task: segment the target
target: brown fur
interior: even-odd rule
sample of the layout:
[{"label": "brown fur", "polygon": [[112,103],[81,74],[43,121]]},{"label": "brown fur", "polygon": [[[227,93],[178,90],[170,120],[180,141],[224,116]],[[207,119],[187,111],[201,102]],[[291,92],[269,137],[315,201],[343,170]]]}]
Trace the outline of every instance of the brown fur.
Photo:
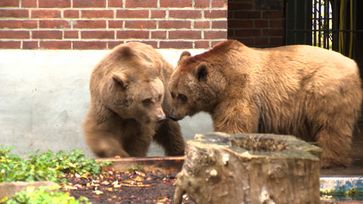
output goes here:
[{"label": "brown fur", "polygon": [[84,123],[84,132],[87,143],[93,152],[100,157],[111,157],[117,155],[123,157],[133,156],[137,157],[146,156],[150,144],[153,139],[163,146],[167,155],[182,155],[184,152],[184,143],[179,126],[176,122],[169,120],[165,120],[165,114],[169,114],[171,99],[170,94],[167,90],[167,83],[172,71],[172,67],[149,45],[134,42],[120,45],[113,49],[95,68],[91,76],[90,85],[91,100],[89,110]]},{"label": "brown fur", "polygon": [[322,167],[338,165],[346,166],[350,164],[350,156],[352,133],[359,113],[362,98],[361,83],[356,62],[338,53],[320,48],[303,45],[296,45],[264,49],[258,49],[250,48],[237,41],[230,40],[222,43],[205,53],[193,56],[186,52],[182,54],[177,67],[172,76],[169,85],[173,100],[173,108],[171,118],[180,119],[187,115],[191,116],[200,111],[205,111],[212,115],[215,131],[231,133],[247,132],[251,133],[255,132],[285,134],[292,134],[309,141],[315,141],[323,149],[322,158]]}]

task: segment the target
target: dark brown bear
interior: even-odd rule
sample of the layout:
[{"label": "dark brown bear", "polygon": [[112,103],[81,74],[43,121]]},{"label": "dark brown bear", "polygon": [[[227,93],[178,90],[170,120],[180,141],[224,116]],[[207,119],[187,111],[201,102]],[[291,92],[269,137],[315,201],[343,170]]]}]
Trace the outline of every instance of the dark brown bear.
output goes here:
[{"label": "dark brown bear", "polygon": [[115,156],[128,157],[141,157],[146,156],[151,141],[154,140],[164,148],[167,155],[183,155],[184,151],[184,141],[181,135],[180,127],[176,122],[166,119],[166,114],[170,113],[170,108],[171,98],[166,86],[169,78],[173,70],[170,64],[167,63],[157,51],[150,46],[142,43],[133,42],[120,45],[113,49],[95,68],[92,74],[90,82],[90,89],[91,99],[88,112],[84,124],[84,134],[88,145],[95,154],[100,157],[111,157]]}]

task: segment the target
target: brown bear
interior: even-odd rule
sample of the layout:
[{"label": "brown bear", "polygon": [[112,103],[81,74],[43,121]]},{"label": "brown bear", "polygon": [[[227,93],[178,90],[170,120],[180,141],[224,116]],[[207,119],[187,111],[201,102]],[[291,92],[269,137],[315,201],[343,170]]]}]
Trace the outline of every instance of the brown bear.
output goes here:
[{"label": "brown bear", "polygon": [[351,161],[350,156],[352,133],[360,111],[362,96],[360,79],[357,64],[352,60],[336,52],[316,47],[304,45],[295,45],[261,49],[247,47],[238,41],[228,40],[217,45],[207,52],[194,56],[187,52],[183,52],[180,58],[176,69],[170,79],[169,86],[173,100],[173,111],[169,117],[175,120],[181,119],[187,115],[191,116],[201,110],[211,114],[215,131],[231,133],[265,133],[288,134],[294,135],[308,141],[314,141],[323,149],[321,167],[338,166],[348,166]]},{"label": "brown bear", "polygon": [[180,127],[177,122],[167,119],[165,114],[169,114],[171,107],[171,98],[170,94],[167,90],[167,83],[173,70],[172,66],[164,60],[160,54],[150,46],[142,43],[135,42],[131,42],[126,44],[122,44],[114,48],[95,68],[92,73],[90,81],[90,92],[91,98],[88,112],[83,126],[86,142],[92,151],[99,157],[111,157],[115,156],[126,157],[141,157],[146,156],[151,141],[154,140],[164,148],[167,155],[183,155],[184,151],[184,141],[181,135]]}]

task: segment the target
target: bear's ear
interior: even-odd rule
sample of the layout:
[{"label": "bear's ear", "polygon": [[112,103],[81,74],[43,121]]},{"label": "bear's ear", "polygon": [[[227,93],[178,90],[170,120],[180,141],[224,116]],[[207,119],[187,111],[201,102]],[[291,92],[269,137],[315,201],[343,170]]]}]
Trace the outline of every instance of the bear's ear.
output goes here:
[{"label": "bear's ear", "polygon": [[186,51],[183,51],[181,55],[180,56],[178,63],[182,61],[181,60],[185,59],[186,57],[190,57],[191,56],[190,52]]},{"label": "bear's ear", "polygon": [[113,81],[118,85],[123,88],[126,89],[128,84],[127,76],[123,73],[114,73],[112,77]]},{"label": "bear's ear", "polygon": [[198,80],[199,81],[206,80],[208,73],[207,65],[203,63],[204,64],[200,64],[196,69],[196,77]]}]

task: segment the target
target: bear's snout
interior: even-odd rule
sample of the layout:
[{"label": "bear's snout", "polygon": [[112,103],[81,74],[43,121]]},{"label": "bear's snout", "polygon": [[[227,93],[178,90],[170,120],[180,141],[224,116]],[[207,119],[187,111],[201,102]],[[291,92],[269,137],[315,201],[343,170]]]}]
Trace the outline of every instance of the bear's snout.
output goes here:
[{"label": "bear's snout", "polygon": [[166,119],[166,116],[163,110],[161,109],[163,108],[159,108],[157,112],[157,116],[156,114],[157,118],[157,121],[162,121]]}]

